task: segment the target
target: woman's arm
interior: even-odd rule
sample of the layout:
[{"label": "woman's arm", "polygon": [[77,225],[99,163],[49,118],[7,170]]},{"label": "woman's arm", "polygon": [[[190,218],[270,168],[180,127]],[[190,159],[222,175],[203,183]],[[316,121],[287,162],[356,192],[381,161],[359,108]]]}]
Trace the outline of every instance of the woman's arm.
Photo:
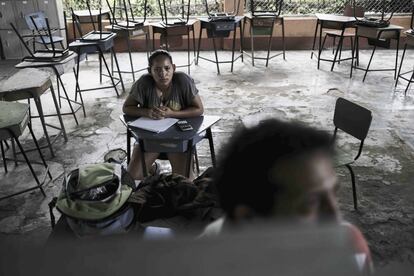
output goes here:
[{"label": "woman's arm", "polygon": [[171,110],[169,107],[161,107],[162,113],[160,114],[166,117],[171,117],[180,119],[185,118],[196,117],[202,115],[204,111],[203,105],[201,99],[199,95],[195,95],[189,107],[186,108],[182,110],[178,111]]},{"label": "woman's arm", "polygon": [[147,117],[153,119],[160,119],[164,117],[163,112],[163,111],[157,108],[153,108],[151,109],[139,107],[139,102],[134,99],[130,94],[125,101],[123,105],[123,111],[126,115],[136,117]]}]

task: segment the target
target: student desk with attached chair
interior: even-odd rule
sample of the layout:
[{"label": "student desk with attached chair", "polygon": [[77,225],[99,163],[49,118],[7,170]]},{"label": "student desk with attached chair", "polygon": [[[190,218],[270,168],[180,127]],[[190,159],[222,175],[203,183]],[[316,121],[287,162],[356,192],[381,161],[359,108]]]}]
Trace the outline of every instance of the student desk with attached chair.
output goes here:
[{"label": "student desk with attached chair", "polygon": [[[208,115],[184,119],[194,128],[190,131],[180,131],[176,125],[172,126],[164,132],[157,133],[148,131],[127,125],[128,123],[136,119],[136,118],[124,115],[121,115],[120,119],[127,128],[127,160],[129,164],[130,154],[131,156],[131,138],[133,137],[139,144],[142,153],[147,152],[157,152],[166,153],[170,152],[179,153],[187,153],[188,157],[186,167],[186,176],[190,176],[191,162],[191,158],[197,144],[204,139],[208,139],[212,163],[215,168],[216,160],[213,139],[211,127],[220,120],[220,116],[212,116]],[[145,177],[147,174],[147,170],[144,158],[142,163],[144,175]]]},{"label": "student desk with attached chair", "polygon": [[[312,58],[314,54],[315,46],[319,27],[318,52],[317,54],[318,62],[317,68],[320,69],[320,60],[325,61],[332,62],[331,71],[334,69],[335,63],[346,60],[350,60],[353,58],[336,59],[338,58],[338,54],[341,50],[344,38],[345,30],[354,26],[356,21],[355,17],[345,16],[341,15],[323,14],[314,14],[317,18],[317,22],[314,35],[311,57]],[[322,35],[323,29],[329,29],[340,30],[341,32],[339,40],[337,47],[335,51],[334,59],[321,58],[321,56],[325,42],[326,36],[322,43]]]}]

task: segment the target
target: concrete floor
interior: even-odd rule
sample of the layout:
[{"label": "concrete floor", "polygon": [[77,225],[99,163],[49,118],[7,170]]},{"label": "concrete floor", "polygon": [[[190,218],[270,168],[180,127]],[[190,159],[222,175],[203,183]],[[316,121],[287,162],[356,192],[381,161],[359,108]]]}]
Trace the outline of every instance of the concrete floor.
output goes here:
[{"label": "concrete floor", "polygon": [[[369,72],[366,82],[362,83],[363,71],[356,72],[353,78],[349,79],[350,63],[345,62],[335,68],[334,72],[330,72],[330,64],[322,61],[320,70],[316,70],[316,61],[310,59],[310,51],[288,51],[285,62],[279,57],[272,60],[267,69],[262,61],[257,61],[254,68],[247,56],[243,64],[240,60],[235,63],[234,73],[230,73],[230,65],[221,65],[222,74],[217,76],[214,64],[201,60],[198,66],[191,66],[191,75],[195,80],[204,104],[206,114],[219,115],[223,118],[213,129],[216,148],[220,155],[220,147],[231,134],[233,129],[243,121],[247,124],[253,123],[261,118],[272,117],[297,120],[331,131],[334,105],[337,97],[344,97],[368,108],[373,111],[373,122],[361,157],[355,165],[360,212],[353,211],[350,176],[346,170],[338,170],[340,185],[339,195],[340,207],[345,218],[359,226],[368,240],[376,265],[381,266],[396,262],[414,263],[414,123],[414,89],[409,90],[407,97],[403,95],[405,83],[394,89],[393,72]],[[126,131],[119,119],[122,104],[127,93],[118,98],[113,90],[107,90],[84,93],[87,117],[78,112],[79,125],[69,116],[65,116],[64,121],[69,139],[67,143],[60,137],[54,145],[56,157],[51,159],[49,151],[44,151],[55,180],[46,185],[47,198],[43,198],[39,190],[0,202],[0,235],[23,235],[24,239],[43,242],[50,232],[48,201],[59,192],[63,173],[83,164],[103,161],[104,154],[110,149],[126,147]],[[19,187],[34,185],[24,164],[15,168],[10,161],[11,172],[6,175],[0,168],[1,194],[7,193]],[[88,61],[81,64],[82,75],[81,84],[88,86],[98,83],[97,73],[98,67],[96,56],[90,55]],[[373,67],[393,67],[394,51],[378,51]],[[206,142],[198,148],[202,169],[211,166]],[[63,77],[72,97],[74,89],[74,76],[66,73]],[[186,62],[186,53],[176,51],[173,55],[177,66]],[[137,68],[145,67],[145,54],[134,53]],[[0,67],[0,79],[13,71],[9,64],[3,63]],[[341,137],[339,145],[356,148],[352,138]],[[407,52],[406,64],[410,70],[414,60],[413,50]],[[43,98],[45,109],[52,111],[50,95],[46,94]],[[127,54],[119,54],[123,69],[128,69]],[[132,76],[124,75],[127,92],[132,84]],[[366,64],[370,53],[362,50],[361,63]],[[38,139],[43,136],[38,123],[34,122]],[[220,52],[221,58],[230,58],[230,53]],[[212,51],[203,53],[213,57]],[[54,118],[49,120],[56,123]]]}]

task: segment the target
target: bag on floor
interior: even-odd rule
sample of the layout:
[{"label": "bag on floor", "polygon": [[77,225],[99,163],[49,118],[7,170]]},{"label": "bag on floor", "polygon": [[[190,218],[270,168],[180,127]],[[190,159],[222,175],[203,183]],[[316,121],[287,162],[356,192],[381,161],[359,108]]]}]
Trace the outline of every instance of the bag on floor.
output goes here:
[{"label": "bag on floor", "polygon": [[131,228],[135,221],[134,209],[127,201],[131,193],[134,186],[134,181],[128,177],[127,173],[120,165],[116,164],[103,163],[103,164],[86,165],[70,172],[65,178],[61,192],[51,205],[51,213],[52,227],[54,223],[54,218],[52,210],[54,205],[63,216],[69,226],[77,237],[107,235],[125,233]]}]

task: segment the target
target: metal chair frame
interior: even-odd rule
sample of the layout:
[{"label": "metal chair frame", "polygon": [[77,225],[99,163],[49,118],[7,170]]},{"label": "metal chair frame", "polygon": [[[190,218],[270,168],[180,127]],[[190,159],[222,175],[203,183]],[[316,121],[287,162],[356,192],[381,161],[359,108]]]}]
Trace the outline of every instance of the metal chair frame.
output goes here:
[{"label": "metal chair frame", "polygon": [[[57,68],[61,61],[67,58],[73,54],[66,49],[62,49],[58,50],[58,55],[56,56],[53,48],[52,52],[49,50],[37,50],[34,52],[29,48],[23,36],[19,32],[15,26],[11,22],[10,24],[13,30],[18,37],[22,44],[29,54],[29,56],[24,57],[22,61],[34,62],[38,62],[38,65],[35,64],[31,67],[36,68],[51,68],[53,71],[56,77],[59,107],[61,108],[61,99],[66,100],[70,108],[70,112],[63,113],[57,114],[51,114],[47,116],[56,116],[73,115],[76,125],[78,125],[78,121],[76,116],[76,112],[82,107],[83,109],[83,103],[80,103],[69,98],[68,94],[58,69]],[[73,107],[72,103],[79,105],[76,109]],[[60,94],[61,89],[63,90],[64,96]],[[65,139],[67,141],[66,135],[63,128]],[[49,55],[44,56],[45,53]]]},{"label": "metal chair frame", "polygon": [[[408,44],[414,46],[414,5],[413,3],[413,8],[411,18],[410,30],[406,31],[407,39],[405,45],[404,43],[404,48],[399,68],[397,78],[395,83],[395,87],[397,87],[399,79],[401,78],[408,82],[406,87],[404,91],[404,95],[406,96],[412,82],[413,84],[414,80],[414,65],[412,70],[402,73],[401,72]],[[410,79],[404,76],[408,74],[412,74],[411,75]]]},{"label": "metal chair frame", "polygon": [[[53,48],[55,43],[59,43],[62,49],[65,48],[63,44],[64,38],[59,36],[52,36],[52,32],[60,30],[61,29],[51,29],[49,25],[48,19],[42,11],[38,11],[40,12],[31,13],[24,16],[26,23],[28,27],[32,32],[33,38],[34,36],[33,43],[33,48],[35,51],[35,44],[38,43],[44,45],[48,49],[49,43]],[[45,41],[45,37],[49,38],[49,41]],[[40,42],[38,39],[35,38],[40,38]]]},{"label": "metal chair frame", "polygon": [[[102,31],[102,11],[100,7],[98,16],[98,28],[96,28],[92,13],[92,11],[88,0],[86,3],[90,19],[94,30],[86,34],[83,34],[81,26],[80,17],[75,14],[75,12],[71,8],[72,17],[72,21],[80,36],[77,40],[75,28],[74,31],[74,37],[76,41],[69,44],[69,48],[77,53],[77,67],[73,69],[76,81],[76,85],[75,102],[77,99],[77,95],[79,95],[83,108],[84,116],[86,116],[82,94],[82,92],[92,91],[110,88],[114,88],[115,91],[118,97],[120,96],[117,87],[120,82],[123,92],[125,89],[118,61],[113,45],[113,41],[116,35],[115,33]],[[91,53],[93,53],[98,51],[99,59],[99,71],[100,83],[102,83],[102,77],[105,76],[110,78],[112,85],[103,87],[97,87],[86,89],[80,89],[79,80],[79,68],[81,55]],[[114,58],[119,78],[113,76],[104,55],[104,51],[107,50],[111,51],[111,59]],[[107,75],[102,72],[102,60],[107,71]]]},{"label": "metal chair frame", "polygon": [[336,102],[334,116],[333,120],[335,127],[333,138],[336,141],[338,129],[352,136],[360,141],[358,152],[354,159],[346,163],[342,164],[338,164],[338,166],[345,166],[349,170],[351,177],[353,196],[354,209],[357,210],[358,206],[356,189],[355,176],[354,172],[351,166],[361,155],[363,148],[364,142],[368,133],[371,123],[372,119],[372,115],[371,111],[365,108],[343,98],[338,98]]},{"label": "metal chair frame", "polygon": [[[345,35],[346,29],[354,29],[355,31],[355,26],[351,26],[353,27],[346,28],[342,31],[340,35],[337,34],[333,32],[325,31],[325,36],[322,45],[321,53],[323,51],[327,37],[332,37],[333,41],[332,42],[332,54],[336,54],[335,53],[336,38],[339,37],[338,47],[339,49],[339,59],[329,60],[328,61],[332,61],[331,71],[333,71],[335,64],[336,63],[340,64],[341,61],[351,60],[353,58],[346,58],[342,59],[342,54],[344,38],[348,38],[350,39],[351,47],[351,51],[354,51],[354,42],[355,34],[351,35]],[[363,8],[361,7],[357,7],[347,4],[345,6],[343,15],[346,16],[363,17],[365,12]],[[352,10],[352,14],[348,14],[348,10]],[[326,60],[327,59],[320,59],[322,60]]]},{"label": "metal chair frame", "polygon": [[[220,74],[219,64],[227,63],[231,63],[231,72],[233,72],[234,62],[240,58],[243,63],[243,28],[242,17],[236,18],[239,11],[240,0],[234,0],[234,10],[229,13],[211,13],[207,0],[204,0],[206,9],[206,12],[208,16],[208,20],[204,20],[200,19],[200,27],[198,44],[197,51],[196,66],[198,63],[199,58],[216,64],[217,70],[217,74]],[[225,38],[229,37],[231,31],[233,32],[232,55],[231,60],[219,61],[217,51],[216,38]],[[213,42],[214,52],[215,56],[215,60],[200,56],[200,51],[201,41],[203,29],[206,29],[208,39],[212,38]],[[236,33],[238,26],[240,33],[240,54],[235,58],[235,49]]]},{"label": "metal chair frame", "polygon": [[[251,17],[245,17],[243,23],[243,30],[245,30],[245,25],[248,19],[250,22],[250,32],[251,54],[244,51],[244,53],[252,58],[252,65],[255,65],[254,60],[266,60],[266,67],[268,67],[269,60],[281,55],[283,55],[283,59],[286,60],[285,51],[285,37],[284,18],[280,16],[282,9],[284,1],[282,0],[273,0],[275,9],[273,10],[257,10],[257,5],[255,5],[254,0],[250,0],[248,7],[250,8]],[[270,34],[268,40],[267,54],[266,57],[256,57],[254,54],[254,29],[268,29],[270,26]],[[282,32],[282,53],[280,53],[270,56],[270,53],[272,45],[273,33],[275,24],[280,21]],[[247,2],[246,5],[247,8]]]},{"label": "metal chair frame", "polygon": [[[110,3],[106,0],[108,6],[110,10],[111,16],[110,20],[111,22],[111,32],[120,33],[124,36],[127,43],[127,47],[129,56],[131,71],[119,71],[122,73],[132,74],[133,80],[135,83],[135,73],[145,70],[147,70],[146,65],[143,69],[134,70],[131,49],[131,37],[135,37],[145,35],[145,39],[146,47],[147,57],[149,57],[149,36],[148,29],[144,25],[146,21],[147,11],[147,0],[144,0],[144,16],[142,20],[136,20],[135,18],[130,0],[119,0],[123,4],[120,6],[116,6],[116,0],[114,3],[112,7],[111,7]],[[113,70],[113,55],[111,55],[111,70],[112,74],[119,72]],[[120,18],[117,17],[117,11],[121,12],[120,13]],[[144,33],[137,33],[140,29]],[[118,21],[119,18],[123,21]]]},{"label": "metal chair frame", "polygon": [[[168,5],[166,4],[166,0],[158,0],[159,7],[161,16],[161,22],[152,25],[152,50],[155,51],[155,33],[160,33],[160,47],[162,46],[161,39],[163,37],[165,37],[165,45],[167,52],[169,49],[169,42],[168,37],[171,36],[179,37],[186,36],[187,38],[187,64],[181,65],[177,65],[178,68],[183,67],[188,67],[188,74],[190,74],[190,68],[194,61],[196,55],[195,40],[195,35],[194,22],[190,22],[190,10],[191,0],[181,0],[181,17],[173,20],[169,19],[168,12]],[[193,54],[194,56],[193,61],[190,61],[191,50],[190,45],[190,32],[192,32],[193,48]]]},{"label": "metal chair frame", "polygon": [[[38,152],[42,162],[29,161],[28,157],[19,140],[18,135],[15,134],[13,130],[7,127],[2,129],[8,132],[10,140],[11,138],[12,140],[14,158],[10,158],[6,157],[5,151],[3,145],[3,141],[8,148],[8,145],[6,141],[7,138],[0,141],[0,145],[3,162],[5,173],[8,173],[7,160],[14,161],[17,166],[17,162],[26,162],[34,179],[35,179],[36,185],[35,187],[27,188],[17,192],[12,193],[12,194],[0,197],[0,201],[5,199],[19,195],[39,188],[45,198],[46,196],[43,186],[45,184],[47,175],[52,180],[52,175],[41,151],[39,145],[32,129],[30,120],[28,120],[27,125],[36,148]],[[44,173],[40,181],[33,168],[31,163],[40,164],[45,167]],[[16,158],[16,154],[14,146],[14,142],[16,143],[20,151],[23,156],[24,160],[20,160]]]}]

